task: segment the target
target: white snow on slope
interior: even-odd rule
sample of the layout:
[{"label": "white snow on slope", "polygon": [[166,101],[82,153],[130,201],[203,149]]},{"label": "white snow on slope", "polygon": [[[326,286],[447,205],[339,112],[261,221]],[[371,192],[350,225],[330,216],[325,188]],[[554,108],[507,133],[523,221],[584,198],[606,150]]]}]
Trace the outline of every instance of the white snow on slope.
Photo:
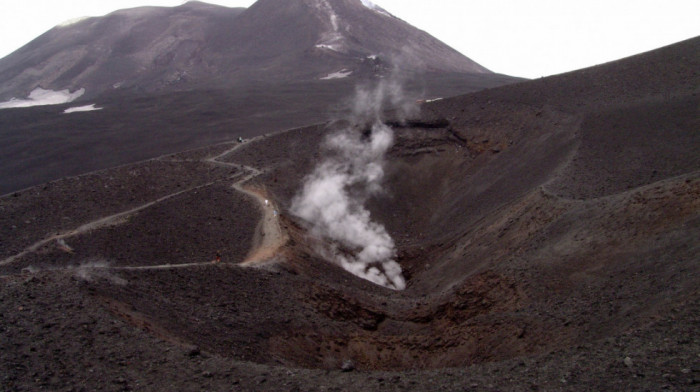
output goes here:
[{"label": "white snow on slope", "polygon": [[73,25],[82,21],[91,18],[88,16],[82,16],[84,17],[79,17],[70,19],[63,22],[57,25],[56,27],[65,27]]},{"label": "white snow on slope", "polygon": [[320,44],[318,44],[314,46],[316,47],[316,48],[332,50],[332,51],[341,52],[342,47],[338,45]]},{"label": "white snow on slope", "polygon": [[332,50],[338,52],[343,52],[345,48],[344,41],[345,39],[340,30],[339,17],[331,5],[327,0],[315,0],[316,8],[325,16],[327,16],[330,24],[330,29],[324,33],[322,35],[317,43],[316,47],[319,48]]},{"label": "white snow on slope", "polygon": [[335,11],[332,7],[327,0],[319,0],[318,5],[319,9],[320,9],[329,15],[329,18],[334,32],[338,32],[339,30],[338,20],[338,16]]},{"label": "white snow on slope", "polygon": [[101,110],[104,108],[100,107],[95,107],[95,104],[92,104],[83,106],[76,107],[72,107],[67,109],[62,113],[67,114],[77,112],[83,112]]},{"label": "white snow on slope", "polygon": [[382,8],[378,6],[372,2],[368,0],[361,0],[362,4],[366,7],[374,11],[387,16],[392,16],[392,15]]},{"label": "white snow on slope", "polygon": [[84,87],[72,93],[68,89],[57,91],[47,90],[40,88],[35,88],[29,95],[27,99],[21,99],[13,98],[5,102],[0,102],[0,109],[28,107],[34,106],[62,104],[71,102],[83,95],[85,91]]},{"label": "white snow on slope", "polygon": [[343,70],[333,73],[329,74],[325,77],[321,77],[320,80],[325,80],[340,79],[345,78],[351,75],[354,72],[344,69]]}]

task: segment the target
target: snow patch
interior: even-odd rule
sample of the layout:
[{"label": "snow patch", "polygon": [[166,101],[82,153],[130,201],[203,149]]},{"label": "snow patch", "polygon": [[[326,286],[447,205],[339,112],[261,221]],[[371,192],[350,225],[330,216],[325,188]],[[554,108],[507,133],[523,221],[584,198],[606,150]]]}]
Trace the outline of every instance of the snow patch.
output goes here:
[{"label": "snow patch", "polygon": [[368,0],[361,0],[362,4],[366,7],[372,9],[376,8],[377,6],[372,2]]},{"label": "snow patch", "polygon": [[84,112],[100,110],[104,109],[101,107],[95,107],[95,104],[91,104],[89,105],[82,106],[76,107],[72,107],[67,109],[62,113],[67,114],[77,112]]},{"label": "snow patch", "polygon": [[341,34],[337,33],[329,33],[324,37],[323,37],[315,47],[319,48],[332,50],[338,52],[343,52],[345,49],[344,38]]},{"label": "snow patch", "polygon": [[444,98],[439,97],[441,98],[437,98],[425,100],[426,103],[434,102],[442,100]]},{"label": "snow patch", "polygon": [[339,28],[338,23],[338,18],[337,14],[333,13],[331,13],[330,16],[331,23],[334,31],[337,32],[338,32]]},{"label": "snow patch", "polygon": [[21,99],[13,98],[5,102],[0,102],[0,109],[28,107],[46,105],[53,105],[67,103],[71,102],[83,95],[86,89],[82,88],[72,93],[68,89],[57,91],[47,90],[40,88],[35,88],[29,95],[27,99]]},{"label": "snow patch", "polygon": [[375,60],[379,57],[376,55],[370,55],[366,57],[368,58],[366,59]]},{"label": "snow patch", "polygon": [[326,49],[338,52],[343,52],[345,47],[344,42],[345,38],[340,31],[339,17],[334,10],[331,5],[327,0],[316,0],[316,7],[324,14],[328,16],[328,20],[330,23],[330,29],[321,36],[316,46],[317,48]]},{"label": "snow patch", "polygon": [[55,27],[65,27],[73,25],[90,18],[89,16],[82,16],[84,17],[79,17],[70,19],[60,23]]},{"label": "snow patch", "polygon": [[327,0],[319,0],[318,4],[318,8],[322,11],[328,14],[334,32],[339,32],[338,16],[335,12],[331,5],[329,4]]},{"label": "snow patch", "polygon": [[337,72],[331,73],[324,77],[320,78],[320,80],[325,80],[340,79],[345,78],[351,75],[354,72],[349,70],[344,69],[342,70]]},{"label": "snow patch", "polygon": [[342,47],[339,45],[338,45],[319,44],[315,45],[316,48],[325,49],[333,51],[340,52],[342,51]]},{"label": "snow patch", "polygon": [[392,17],[392,15],[382,8],[378,6],[372,2],[368,0],[361,0],[362,4],[366,7],[378,13],[388,16]]}]

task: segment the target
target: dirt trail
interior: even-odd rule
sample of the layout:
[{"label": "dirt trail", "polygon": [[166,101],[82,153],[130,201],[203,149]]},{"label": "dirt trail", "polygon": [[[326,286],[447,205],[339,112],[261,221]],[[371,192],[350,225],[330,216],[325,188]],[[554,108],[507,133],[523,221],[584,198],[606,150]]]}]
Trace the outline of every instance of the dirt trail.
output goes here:
[{"label": "dirt trail", "polygon": [[[216,165],[235,168],[243,173],[242,177],[232,185],[234,189],[251,197],[258,202],[263,215],[256,229],[252,247],[242,266],[258,266],[273,259],[278,249],[286,243],[288,238],[279,224],[279,211],[276,206],[264,196],[264,191],[245,187],[245,183],[263,173],[263,171],[253,167],[219,160],[238,149],[244,144],[238,144],[216,156],[204,160],[204,162]],[[0,261],[0,266],[8,265],[54,241],[58,241],[88,232],[106,227],[121,224],[128,216],[180,195],[215,184],[211,182],[205,184],[179,191],[162,197],[134,208],[86,223],[72,230],[45,238],[27,247],[21,252]],[[171,264],[152,266],[100,267],[121,270],[147,270],[185,268],[195,266],[215,264],[213,262],[197,263]],[[255,141],[258,137],[248,141],[248,143]]]},{"label": "dirt trail", "polygon": [[260,266],[268,263],[274,261],[279,249],[286,244],[289,238],[280,226],[278,207],[264,196],[264,191],[243,187],[241,183],[237,183],[234,188],[258,200],[262,208],[263,216],[256,229],[251,251],[241,266]]},{"label": "dirt trail", "polygon": [[126,211],[115,214],[92,221],[82,225],[77,228],[67,232],[51,236],[42,240],[36,242],[26,248],[21,252],[17,254],[0,261],[0,266],[8,265],[28,254],[36,251],[48,243],[71,237],[102,228],[110,226],[117,225],[130,215],[177,196],[215,184],[211,182],[195,187],[191,188],[167,195],[155,200]]},{"label": "dirt trail", "polygon": [[132,271],[147,270],[164,270],[185,268],[189,268],[199,266],[212,265],[217,263],[213,261],[209,262],[190,263],[176,264],[151,265],[145,266],[124,266],[106,267],[112,270]]},{"label": "dirt trail", "polygon": [[138,271],[161,270],[182,269],[203,266],[217,265],[217,261],[211,261],[207,262],[187,263],[135,266],[113,266],[106,263],[102,264],[91,264],[89,263],[75,266],[53,267],[36,269],[38,271],[73,271],[77,272],[84,271],[98,271],[102,270],[119,271]]},{"label": "dirt trail", "polygon": [[[265,195],[265,190],[252,187],[246,187],[244,184],[253,178],[264,173],[260,170],[250,166],[220,161],[220,159],[233,152],[243,144],[239,144],[215,157],[205,160],[210,163],[232,167],[248,172],[249,174],[245,176],[231,186],[236,190],[251,197],[258,202],[261,211],[263,215],[262,218],[257,226],[251,250],[246,258],[240,265],[247,267],[261,266],[275,261],[279,249],[288,242],[288,237],[280,225],[279,218],[279,208]],[[253,142],[260,137],[249,140],[248,143]]]}]

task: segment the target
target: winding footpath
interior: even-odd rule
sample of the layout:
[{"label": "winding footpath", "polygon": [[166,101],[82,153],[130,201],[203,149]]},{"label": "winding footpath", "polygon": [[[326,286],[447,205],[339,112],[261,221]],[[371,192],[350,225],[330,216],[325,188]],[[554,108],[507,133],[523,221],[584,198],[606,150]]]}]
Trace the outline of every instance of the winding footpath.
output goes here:
[{"label": "winding footpath", "polygon": [[[288,242],[288,237],[281,227],[279,220],[279,210],[277,206],[266,197],[263,190],[244,186],[246,182],[264,173],[254,167],[221,161],[220,159],[235,151],[242,145],[238,145],[213,158],[206,159],[206,161],[213,164],[231,167],[250,173],[232,185],[234,189],[256,200],[261,209],[263,216],[256,228],[252,249],[244,261],[240,265],[246,267],[262,266],[270,262],[274,262],[279,249]],[[248,144],[254,142],[257,138],[249,140]]]},{"label": "winding footpath", "polygon": [[[241,172],[231,178],[244,175],[233,184],[232,188],[256,200],[260,207],[263,216],[256,228],[252,248],[245,260],[238,265],[246,267],[261,266],[274,259],[278,251],[288,240],[279,223],[277,207],[264,197],[264,191],[244,186],[247,182],[264,172],[254,167],[219,160],[239,149],[244,144],[238,144],[216,156],[204,159],[203,161],[215,165],[234,168]],[[163,196],[155,200],[125,211],[121,212],[86,223],[70,231],[54,235],[36,242],[26,248],[21,252],[0,261],[0,266],[9,265],[27,255],[37,251],[42,247],[54,241],[61,242],[65,239],[92,231],[122,223],[130,216],[155,205],[183,194],[214,185],[218,180]],[[217,264],[213,262],[153,265],[149,266],[115,266],[103,265],[76,267],[80,268],[122,270],[126,271],[176,269]],[[251,143],[260,137],[251,139],[246,143]],[[62,269],[75,269],[75,267],[66,267]]]}]

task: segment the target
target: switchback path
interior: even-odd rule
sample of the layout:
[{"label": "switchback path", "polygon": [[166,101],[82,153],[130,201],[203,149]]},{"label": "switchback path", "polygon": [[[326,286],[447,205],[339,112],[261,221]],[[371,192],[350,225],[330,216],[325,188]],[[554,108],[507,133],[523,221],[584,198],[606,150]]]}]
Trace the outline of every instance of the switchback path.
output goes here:
[{"label": "switchback path", "polygon": [[[256,228],[255,235],[252,248],[247,257],[240,265],[248,267],[260,266],[274,259],[279,249],[288,242],[288,237],[281,227],[279,220],[279,210],[277,206],[266,197],[264,189],[245,186],[245,183],[254,178],[264,173],[258,169],[250,166],[220,161],[220,159],[233,152],[242,145],[239,144],[215,157],[207,159],[206,161],[214,164],[223,165],[236,168],[240,170],[247,171],[249,174],[232,185],[234,189],[256,200],[263,214],[262,218]],[[250,140],[248,143],[254,142],[257,138]]]},{"label": "switchback path", "polygon": [[[262,217],[256,229],[252,247],[244,261],[238,265],[249,267],[259,265],[273,258],[280,247],[284,245],[288,240],[279,223],[279,215],[277,207],[264,196],[264,191],[243,185],[264,172],[251,166],[221,161],[220,159],[232,153],[244,144],[238,144],[216,156],[204,159],[203,161],[215,165],[236,168],[244,175],[232,185],[232,188],[256,200],[262,213]],[[58,241],[103,228],[120,224],[133,214],[180,195],[213,185],[220,181],[214,181],[167,195],[134,208],[86,223],[72,230],[45,238],[30,245],[21,252],[0,261],[0,266],[8,265],[54,241]],[[84,266],[79,268],[109,269],[118,270],[144,270],[175,269],[216,264],[213,262],[196,263],[169,264],[150,266]],[[254,142],[258,137],[248,141],[248,143]],[[234,178],[241,175],[237,174]]]},{"label": "switchback path", "polygon": [[92,221],[82,225],[75,229],[67,232],[51,236],[42,240],[38,241],[26,248],[21,252],[17,254],[0,261],[0,266],[8,265],[30,253],[35,252],[43,246],[51,242],[71,237],[102,228],[117,225],[123,222],[128,216],[162,202],[180,195],[209,186],[216,182],[211,182],[198,186],[167,195],[155,200],[126,211],[115,214]]}]

